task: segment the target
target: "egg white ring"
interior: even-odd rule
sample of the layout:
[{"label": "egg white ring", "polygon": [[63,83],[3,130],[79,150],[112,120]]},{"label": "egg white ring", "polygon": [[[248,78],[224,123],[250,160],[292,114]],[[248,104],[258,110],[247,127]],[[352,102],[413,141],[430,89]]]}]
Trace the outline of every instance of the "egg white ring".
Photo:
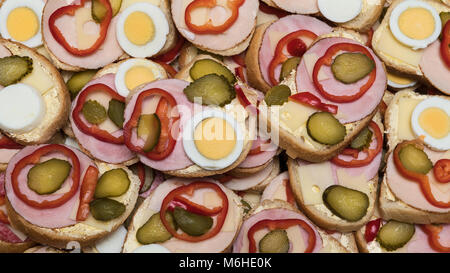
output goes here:
[{"label": "egg white ring", "polygon": [[[149,3],[140,2],[133,4],[124,10],[119,16],[116,29],[116,37],[122,49],[129,55],[133,57],[142,57],[140,58],[150,57],[158,53],[165,45],[169,31],[169,24],[165,15],[160,8]],[[126,37],[124,29],[125,21],[130,14],[138,11],[143,12],[149,16],[152,20],[155,28],[155,33],[153,39],[146,44],[141,46],[136,45],[130,42]]]},{"label": "egg white ring", "polygon": [[[155,78],[155,80],[162,79],[164,74],[162,74],[158,64],[146,59],[129,59],[120,64],[116,73],[115,78],[115,86],[118,93],[123,97],[127,97],[132,90],[129,90],[124,79],[126,74],[128,70],[135,66],[139,66],[150,67]],[[155,70],[157,73],[156,75]]]},{"label": "egg white ring", "polygon": [[120,253],[127,234],[127,229],[122,225],[120,225],[117,230],[109,234],[105,237],[96,242],[95,245],[96,250],[100,253]]},{"label": "egg white ring", "polygon": [[171,253],[171,251],[164,247],[159,244],[147,244],[149,245],[144,245],[137,248],[132,252],[134,253]]},{"label": "egg white ring", "polygon": [[419,103],[415,108],[412,114],[411,119],[411,124],[414,134],[418,137],[425,136],[424,141],[427,145],[438,150],[445,151],[450,149],[450,134],[443,138],[439,139],[434,138],[426,132],[422,128],[419,124],[418,120],[420,115],[423,111],[431,106],[438,108],[442,110],[450,117],[450,101],[439,97],[432,97],[427,99],[426,99]]},{"label": "egg white ring", "polygon": [[338,16],[337,17],[338,12],[333,9],[333,7],[327,6],[332,2],[336,2],[336,0],[318,0],[317,2],[319,10],[322,15],[329,20],[333,22],[340,23],[344,23],[349,21],[355,18],[361,13],[362,9],[362,0],[357,1],[355,0],[352,1],[353,5],[349,6],[346,6],[347,9],[351,7],[350,13],[348,13],[346,17]]},{"label": "egg white ring", "polygon": [[414,81],[408,84],[399,84],[392,81],[388,79],[388,85],[391,87],[396,88],[398,89],[411,87],[417,84],[417,81]]},{"label": "egg white ring", "polygon": [[[3,3],[0,9],[0,34],[3,38],[12,40],[23,44],[27,46],[32,48],[40,46],[43,44],[41,30],[41,22],[43,11],[45,5],[42,0],[8,0]],[[17,41],[12,38],[7,28],[7,19],[10,12],[15,9],[21,7],[26,7],[31,9],[35,14],[38,20],[38,30],[36,34],[28,40],[24,41]]]},{"label": "egg white ring", "polygon": [[[209,109],[197,114],[189,120],[183,131],[183,143],[184,149],[189,158],[196,164],[206,170],[221,170],[231,165],[239,158],[244,146],[244,133],[235,118],[223,111],[213,109]],[[196,127],[204,120],[208,118],[212,118],[214,117],[223,119],[231,125],[235,132],[236,136],[236,143],[234,149],[227,157],[217,160],[208,159],[198,151],[194,141],[194,132]]]},{"label": "egg white ring", "polygon": [[[389,24],[392,33],[397,40],[406,45],[411,47],[416,50],[417,49],[426,48],[430,44],[437,40],[440,34],[442,29],[441,22],[439,15],[435,8],[429,4],[425,2],[413,0],[409,0],[401,3],[396,6],[392,12],[390,17]],[[430,36],[425,39],[419,40],[410,38],[404,34],[400,29],[398,25],[398,20],[401,14],[406,10],[410,8],[417,8],[415,7],[423,8],[429,11],[432,15],[435,23],[435,27],[434,31]]]}]

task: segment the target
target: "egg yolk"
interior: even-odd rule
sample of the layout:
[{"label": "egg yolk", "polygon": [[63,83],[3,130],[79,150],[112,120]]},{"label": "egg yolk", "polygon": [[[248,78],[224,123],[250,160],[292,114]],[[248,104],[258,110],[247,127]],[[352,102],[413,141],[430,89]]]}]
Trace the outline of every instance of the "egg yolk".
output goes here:
[{"label": "egg yolk", "polygon": [[7,28],[9,33],[14,40],[22,42],[28,40],[37,34],[39,27],[39,21],[34,11],[29,8],[25,7],[20,7],[11,11],[8,16],[7,21]]},{"label": "egg yolk", "polygon": [[393,82],[398,84],[403,85],[411,84],[414,81],[410,79],[405,77],[400,76],[395,74],[389,73],[387,73],[387,76],[389,80]]},{"label": "egg yolk", "polygon": [[147,67],[143,66],[134,66],[127,71],[125,75],[125,83],[128,90],[132,90],[137,87],[143,84],[153,81],[155,78],[153,73],[151,69]]},{"label": "egg yolk", "polygon": [[419,124],[423,130],[427,133],[432,137],[438,139],[446,137],[448,135],[450,127],[450,121],[449,117],[446,112],[439,108],[434,107],[423,110],[419,117]]},{"label": "egg yolk", "polygon": [[129,15],[126,19],[124,25],[124,31],[126,35],[128,40],[132,43],[139,46],[145,45],[153,39],[155,35],[155,28],[154,24],[152,20],[146,13],[138,11],[139,12],[134,12]]},{"label": "egg yolk", "polygon": [[195,129],[194,134],[194,139],[197,150],[204,156],[209,159],[216,160],[224,158],[230,154],[233,150],[236,144],[236,134],[233,127],[225,120],[220,118],[207,118],[200,123]]},{"label": "egg yolk", "polygon": [[409,8],[402,13],[399,17],[398,24],[400,31],[407,36],[412,39],[422,40],[432,35],[435,29],[435,22],[433,17],[431,13],[427,9],[421,8]]}]

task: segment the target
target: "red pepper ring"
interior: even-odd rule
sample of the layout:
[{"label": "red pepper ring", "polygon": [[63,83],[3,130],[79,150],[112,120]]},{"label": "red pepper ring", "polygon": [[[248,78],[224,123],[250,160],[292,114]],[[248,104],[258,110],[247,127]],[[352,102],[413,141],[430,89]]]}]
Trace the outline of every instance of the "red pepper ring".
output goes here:
[{"label": "red pepper ring", "polygon": [[185,14],[185,22],[188,28],[193,32],[197,34],[221,34],[232,26],[238,18],[239,14],[239,10],[240,6],[244,4],[245,0],[227,0],[227,6],[231,13],[229,17],[223,24],[215,26],[210,18],[204,25],[196,25],[192,23],[192,19],[191,14],[195,9],[200,8],[207,8],[211,9],[217,6],[217,0],[195,0],[186,7]]},{"label": "red pepper ring", "polygon": [[176,37],[178,38],[177,41],[175,45],[171,50],[164,54],[153,58],[154,61],[167,63],[168,64],[175,60],[175,58],[179,55],[180,51],[183,46],[185,42],[185,38],[179,35]]},{"label": "red pepper ring", "polygon": [[447,21],[443,29],[442,34],[443,38],[441,43],[440,48],[441,55],[444,61],[448,68],[450,68],[450,20],[448,21]]},{"label": "red pepper ring", "polygon": [[429,224],[427,225],[420,225],[420,227],[428,236],[428,241],[431,247],[436,251],[444,253],[450,253],[450,246],[443,246],[439,240],[439,235],[443,228],[443,226],[441,225],[437,225]]},{"label": "red pepper ring", "polygon": [[301,227],[309,234],[308,241],[308,245],[304,253],[310,253],[314,250],[316,243],[316,235],[313,229],[309,224],[304,221],[300,219],[285,219],[275,220],[265,219],[267,220],[262,220],[253,225],[248,231],[247,235],[249,240],[249,253],[257,253],[255,238],[254,240],[254,234],[258,231],[265,228],[269,228],[269,230],[280,229],[286,229],[292,226],[296,226],[297,225]]},{"label": "red pepper ring", "polygon": [[289,97],[289,100],[296,102],[299,102],[313,107],[314,108],[334,114],[337,114],[338,110],[338,106],[330,104],[326,104],[321,101],[320,98],[309,92],[300,92],[302,93],[297,93]]},{"label": "red pepper ring", "polygon": [[[59,207],[72,198],[78,190],[80,178],[80,164],[78,156],[70,149],[62,145],[56,144],[49,144],[34,151],[34,152],[18,161],[15,165],[11,175],[12,187],[15,194],[21,201],[32,207],[39,209],[46,209]],[[63,154],[71,159],[72,167],[72,184],[70,190],[65,193],[59,198],[51,201],[45,200],[40,202],[29,199],[26,195],[21,192],[19,185],[18,177],[20,173],[27,165],[39,163],[41,157],[53,152],[58,152]]]},{"label": "red pepper ring", "polygon": [[17,143],[11,140],[11,139],[4,135],[0,134],[0,149],[22,149],[24,146]]},{"label": "red pepper ring", "polygon": [[90,94],[96,92],[100,91],[106,93],[114,99],[119,100],[117,101],[125,102],[125,98],[117,93],[112,89],[106,85],[102,84],[93,84],[81,92],[78,97],[77,102],[73,110],[72,115],[73,120],[76,125],[78,129],[84,133],[93,137],[101,141],[116,144],[123,144],[124,140],[123,135],[116,137],[112,135],[108,132],[102,129],[95,125],[88,126],[81,118],[82,110],[85,102]]},{"label": "red pepper ring", "polygon": [[283,182],[285,187],[286,201],[291,204],[291,205],[296,206],[296,203],[294,195],[292,191],[292,189],[290,185],[290,180],[288,179],[284,179]]},{"label": "red pepper ring", "polygon": [[89,214],[90,210],[89,204],[94,198],[95,190],[96,188],[99,171],[97,168],[91,165],[88,168],[85,173],[81,187],[79,200],[79,205],[76,217],[76,221],[82,221],[86,220]]},{"label": "red pepper ring", "polygon": [[[352,159],[351,161],[347,161],[339,158],[339,154],[331,159],[331,162],[339,166],[344,167],[348,167],[348,168],[365,166],[371,163],[374,158],[382,151],[383,141],[383,136],[381,130],[377,124],[372,120],[369,125],[369,126],[374,133],[377,144],[376,148],[372,149],[368,148],[361,151],[368,155],[363,159]],[[354,149],[350,149],[346,148],[340,155],[350,155],[354,157],[355,155]]]},{"label": "red pepper ring", "polygon": [[324,56],[320,57],[317,61],[314,67],[312,76],[315,87],[316,87],[321,95],[328,100],[335,102],[342,103],[352,102],[358,99],[364,95],[371,87],[375,81],[376,77],[376,67],[370,72],[368,81],[362,86],[358,92],[352,95],[344,96],[346,95],[340,96],[334,95],[327,92],[319,81],[318,77],[320,69],[324,66],[331,66],[333,62],[333,57],[341,51],[352,52],[357,52],[365,54],[367,56],[375,63],[375,61],[372,55],[364,46],[356,44],[350,43],[337,43],[328,48]]},{"label": "red pepper ring", "polygon": [[106,38],[108,29],[112,18],[113,12],[109,0],[97,0],[106,8],[106,12],[105,16],[103,20],[100,24],[100,33],[98,38],[95,42],[90,48],[84,49],[79,49],[72,46],[68,43],[64,36],[56,25],[56,20],[66,15],[75,16],[75,11],[80,8],[84,7],[86,0],[80,0],[80,4],[77,5],[75,4],[62,7],[53,12],[49,19],[49,28],[52,35],[57,42],[62,46],[70,53],[77,56],[84,56],[89,55],[96,51],[102,45]]},{"label": "red pepper ring", "polygon": [[[182,240],[190,242],[197,242],[206,240],[213,237],[219,233],[226,219],[228,212],[228,198],[224,191],[216,184],[209,182],[197,181],[174,189],[165,197],[162,203],[160,213],[160,217],[163,224],[169,233],[176,238]],[[165,213],[169,208],[172,202],[177,200],[194,207],[206,215],[212,216],[213,215],[217,215],[214,227],[213,227],[206,233],[200,236],[191,236],[185,233],[181,234],[174,230],[166,220]],[[222,201],[222,205],[217,208],[209,209],[197,204],[190,202],[186,202],[187,199],[182,197],[183,194],[192,195],[197,189],[210,189],[214,190]]]},{"label": "red pepper ring", "polygon": [[449,183],[450,181],[450,159],[440,159],[440,160],[436,162],[433,168],[433,172],[435,177],[438,182],[443,183]]}]

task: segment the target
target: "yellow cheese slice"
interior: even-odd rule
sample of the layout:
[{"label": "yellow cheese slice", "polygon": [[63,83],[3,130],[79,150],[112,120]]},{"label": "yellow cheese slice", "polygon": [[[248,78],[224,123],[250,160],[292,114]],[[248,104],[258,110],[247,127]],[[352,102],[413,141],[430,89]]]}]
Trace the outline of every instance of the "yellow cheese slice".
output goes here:
[{"label": "yellow cheese slice", "polygon": [[79,49],[85,49],[90,48],[94,44],[97,39],[99,35],[99,27],[93,20],[91,13],[91,7],[84,7],[79,9],[75,13],[76,28],[77,40],[77,45]]},{"label": "yellow cheese slice", "polygon": [[298,169],[299,178],[303,199],[305,205],[314,205],[323,204],[322,196],[325,189],[334,184],[333,176],[331,167],[331,163],[327,161],[322,163],[311,164],[299,166]]},{"label": "yellow cheese slice", "polygon": [[[222,228],[223,233],[224,232],[229,232],[234,231],[234,227],[236,226],[235,219],[240,217],[236,217],[234,209],[232,204],[233,200],[229,198],[228,201],[230,202],[227,216],[224,224]],[[211,208],[221,206],[221,201],[217,194],[214,192],[208,191],[203,194],[203,205],[209,208]]]},{"label": "yellow cheese slice", "polygon": [[418,66],[424,50],[415,50],[402,44],[396,40],[389,29],[386,27],[382,29],[380,37],[380,42],[378,46],[379,50],[385,54],[390,56],[395,59],[406,63],[414,66]]},{"label": "yellow cheese slice", "polygon": [[412,113],[417,105],[421,100],[412,98],[402,98],[398,104],[398,122],[397,126],[398,130],[397,135],[400,140],[409,140],[416,139],[412,129],[411,124],[411,119]]},{"label": "yellow cheese slice", "polygon": [[368,195],[370,195],[371,190],[367,179],[366,178],[364,173],[363,173],[359,176],[350,176],[344,168],[340,168],[337,170],[337,174],[338,180],[340,185],[345,187],[366,193]]},{"label": "yellow cheese slice", "polygon": [[289,101],[283,105],[280,110],[280,119],[281,123],[287,127],[293,132],[297,131],[301,126],[305,125],[308,119],[313,113],[317,111],[317,110],[313,108],[303,104]]},{"label": "yellow cheese slice", "polygon": [[32,72],[19,82],[30,85],[42,94],[44,94],[51,89],[54,85],[50,76],[42,67],[42,66],[38,64],[38,60],[34,59],[33,60],[33,68]]}]

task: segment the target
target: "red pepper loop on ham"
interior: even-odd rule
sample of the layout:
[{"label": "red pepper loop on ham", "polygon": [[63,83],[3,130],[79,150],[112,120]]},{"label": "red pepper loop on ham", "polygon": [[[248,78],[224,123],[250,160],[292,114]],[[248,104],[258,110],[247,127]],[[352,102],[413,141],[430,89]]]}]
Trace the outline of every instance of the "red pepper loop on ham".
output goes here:
[{"label": "red pepper loop on ham", "polygon": [[435,251],[443,253],[450,253],[450,242],[445,240],[443,241],[447,243],[447,245],[443,245],[440,240],[441,234],[443,235],[442,237],[444,237],[444,229],[446,229],[447,237],[447,239],[449,235],[450,225],[435,225],[430,224],[426,225],[420,225],[420,227],[424,233],[425,232],[428,236],[428,241],[430,245]]},{"label": "red pepper loop on ham", "polygon": [[0,134],[0,149],[20,149],[24,147],[24,146],[17,143],[16,143],[9,138],[2,134]]}]

